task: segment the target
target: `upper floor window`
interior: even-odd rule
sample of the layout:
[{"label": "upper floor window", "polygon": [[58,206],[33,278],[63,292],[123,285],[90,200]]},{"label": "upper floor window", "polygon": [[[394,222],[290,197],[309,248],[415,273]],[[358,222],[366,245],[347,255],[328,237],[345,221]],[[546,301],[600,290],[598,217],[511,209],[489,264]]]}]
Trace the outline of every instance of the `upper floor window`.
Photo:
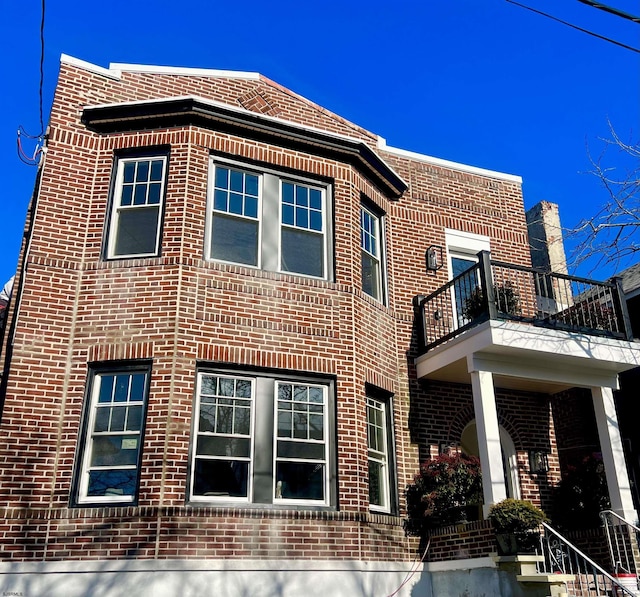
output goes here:
[{"label": "upper floor window", "polygon": [[331,384],[311,379],[227,372],[203,371],[198,376],[190,486],[190,499],[194,501],[231,501],[260,504],[318,505],[325,506],[332,503],[335,490],[332,486],[333,423],[330,405],[333,401]]},{"label": "upper floor window", "polygon": [[151,157],[121,158],[118,161],[113,195],[109,233],[107,245],[107,258],[117,258],[155,256],[159,254],[163,205],[165,190],[165,180],[167,156],[160,155]]},{"label": "upper floor window", "polygon": [[371,211],[361,205],[360,220],[361,244],[362,266],[362,287],[363,291],[377,300],[383,302],[383,297],[382,246],[381,237],[381,219]]},{"label": "upper floor window", "polygon": [[207,227],[206,258],[250,266],[272,271],[287,272],[319,278],[329,279],[330,229],[328,187],[307,180],[297,179],[270,171],[255,171],[212,159],[209,199],[209,222]]},{"label": "upper floor window", "polygon": [[145,366],[119,367],[94,372],[90,380],[87,405],[85,409],[85,436],[79,452],[80,458],[78,465],[76,503],[130,503],[135,501],[137,495],[140,467],[141,449],[149,382],[149,368]]}]

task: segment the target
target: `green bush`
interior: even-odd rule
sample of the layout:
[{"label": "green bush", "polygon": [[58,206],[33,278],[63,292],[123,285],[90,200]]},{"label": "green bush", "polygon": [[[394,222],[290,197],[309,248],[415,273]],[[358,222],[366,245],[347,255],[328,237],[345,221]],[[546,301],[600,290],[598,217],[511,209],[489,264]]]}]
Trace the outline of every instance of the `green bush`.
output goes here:
[{"label": "green bush", "polygon": [[479,458],[460,454],[443,454],[424,462],[414,479],[414,483],[408,486],[405,494],[407,502],[407,518],[405,522],[405,531],[410,535],[422,535],[426,529],[465,521],[469,516],[469,512],[482,503],[482,482]]},{"label": "green bush", "polygon": [[[521,314],[520,300],[517,292],[513,285],[509,280],[502,284],[494,285],[494,294],[498,311],[504,313],[515,316]],[[485,294],[483,288],[477,286],[464,300],[464,305],[462,314],[466,319],[471,320],[475,319],[485,313],[487,308]]]}]

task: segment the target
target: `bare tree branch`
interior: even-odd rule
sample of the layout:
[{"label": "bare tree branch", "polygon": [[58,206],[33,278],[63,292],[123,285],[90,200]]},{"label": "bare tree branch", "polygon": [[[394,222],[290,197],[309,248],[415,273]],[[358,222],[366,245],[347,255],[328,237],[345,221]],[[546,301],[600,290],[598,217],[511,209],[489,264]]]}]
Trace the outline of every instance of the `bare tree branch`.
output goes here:
[{"label": "bare tree branch", "polygon": [[[621,262],[640,255],[640,142],[623,142],[609,121],[610,138],[601,140],[605,145],[599,156],[594,157],[587,148],[587,153],[592,167],[589,173],[597,177],[605,191],[605,200],[600,209],[596,214],[580,221],[574,229],[568,231],[567,237],[572,238],[576,243],[571,255],[572,265],[577,266],[589,261],[594,268],[605,265],[620,266]],[[611,151],[615,151],[627,167],[611,167],[606,164],[611,161]]]}]

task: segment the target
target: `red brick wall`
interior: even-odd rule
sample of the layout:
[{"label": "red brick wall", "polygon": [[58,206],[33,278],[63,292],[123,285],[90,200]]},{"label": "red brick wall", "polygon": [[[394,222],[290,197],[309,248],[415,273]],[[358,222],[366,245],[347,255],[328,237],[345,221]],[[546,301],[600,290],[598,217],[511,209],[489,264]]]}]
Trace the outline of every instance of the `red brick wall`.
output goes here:
[{"label": "red brick wall", "polygon": [[[350,165],[197,127],[100,135],[86,130],[79,120],[83,106],[192,93],[357,138],[375,147],[377,137],[268,81],[124,73],[120,81],[63,64],[52,110],[49,146],[26,266],[2,423],[4,441],[0,451],[0,499],[6,508],[0,531],[8,560],[140,557],[303,557],[381,559],[414,559],[417,542],[404,538],[400,517],[372,516],[368,511],[365,382],[393,392],[399,495],[412,477],[429,445],[453,439],[464,423],[458,413],[471,413],[469,387],[418,384],[412,364],[413,295],[430,293],[447,280],[447,271],[426,277],[423,252],[429,244],[443,244],[445,226],[490,236],[495,257],[522,264],[529,264],[521,191],[517,184],[426,164],[387,153],[381,155],[410,185],[400,201],[391,201]],[[185,503],[197,360],[332,375],[336,379],[338,512],[301,512],[187,507]],[[203,259],[209,153],[218,152],[333,181],[335,280],[323,281],[208,262]],[[136,358],[153,359],[138,507],[68,509],[90,362]],[[115,150],[156,145],[171,146],[160,258],[104,262],[101,258]],[[385,211],[388,305],[377,303],[361,292],[359,213],[362,194]],[[554,434],[544,397],[499,393],[499,413],[520,449],[545,445]],[[522,462],[523,490],[535,500],[536,494]],[[531,435],[526,416],[540,421],[541,435]]]}]

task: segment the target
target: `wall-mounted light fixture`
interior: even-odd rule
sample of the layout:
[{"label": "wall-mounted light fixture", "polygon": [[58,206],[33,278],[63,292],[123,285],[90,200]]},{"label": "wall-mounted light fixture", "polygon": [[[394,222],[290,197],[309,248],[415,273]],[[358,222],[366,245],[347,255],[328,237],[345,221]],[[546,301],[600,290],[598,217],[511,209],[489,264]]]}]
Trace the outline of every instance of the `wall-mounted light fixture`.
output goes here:
[{"label": "wall-mounted light fixture", "polygon": [[549,471],[548,455],[546,451],[540,450],[529,450],[529,466],[531,474],[543,474]]},{"label": "wall-mounted light fixture", "polygon": [[426,251],[425,256],[426,271],[436,271],[442,268],[444,264],[443,259],[443,250],[442,246],[434,245],[430,245]]}]

